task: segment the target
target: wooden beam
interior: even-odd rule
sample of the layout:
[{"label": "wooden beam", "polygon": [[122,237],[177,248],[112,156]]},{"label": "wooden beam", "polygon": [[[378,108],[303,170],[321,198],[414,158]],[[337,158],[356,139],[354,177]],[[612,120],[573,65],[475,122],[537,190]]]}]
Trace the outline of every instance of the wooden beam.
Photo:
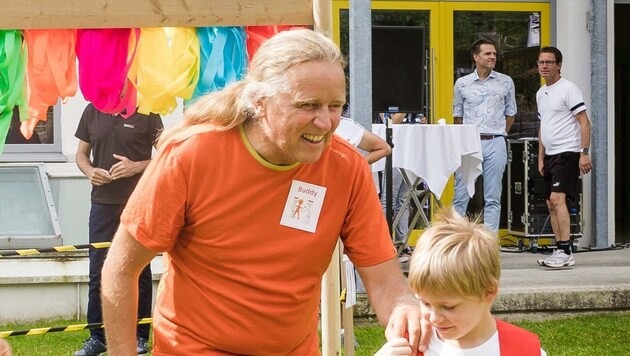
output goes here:
[{"label": "wooden beam", "polygon": [[58,1],[42,0],[0,0],[0,29],[108,28],[145,27],[180,27],[234,26],[257,25],[313,25],[313,0],[62,0]]}]

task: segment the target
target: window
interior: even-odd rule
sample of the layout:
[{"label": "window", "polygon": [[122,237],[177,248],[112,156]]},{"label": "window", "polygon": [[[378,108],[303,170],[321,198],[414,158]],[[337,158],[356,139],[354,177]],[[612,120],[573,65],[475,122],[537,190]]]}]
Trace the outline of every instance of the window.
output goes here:
[{"label": "window", "polygon": [[43,163],[36,164],[20,163],[13,164],[0,164],[0,220],[0,248],[9,249],[53,247],[61,243],[61,231],[50,187]]},{"label": "window", "polygon": [[33,136],[29,142],[24,139],[19,132],[19,114],[16,107],[14,110],[14,114],[12,122],[4,149],[4,153],[0,157],[0,162],[54,162],[65,161],[66,157],[62,154],[61,135],[61,114],[60,103],[49,108],[47,115],[47,121],[40,121],[35,128]]}]

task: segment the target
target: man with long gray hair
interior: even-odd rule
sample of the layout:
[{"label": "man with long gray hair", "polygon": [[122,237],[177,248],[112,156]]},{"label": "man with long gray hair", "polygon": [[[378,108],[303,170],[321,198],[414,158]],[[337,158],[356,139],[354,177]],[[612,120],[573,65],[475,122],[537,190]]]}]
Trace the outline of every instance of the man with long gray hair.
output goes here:
[{"label": "man with long gray hair", "polygon": [[417,347],[420,336],[420,308],[401,273],[365,158],[344,140],[334,135],[345,100],[344,62],[337,45],[322,35],[311,30],[299,29],[280,33],[263,44],[253,58],[245,79],[200,99],[186,111],[184,121],[161,138],[160,147],[123,213],[120,226],[108,255],[103,280],[103,300],[107,335],[112,355],[130,355],[136,350],[133,337],[137,274],[159,251],[164,253],[165,270],[160,284],[154,316],[154,355],[225,355],[229,354],[290,355],[319,355],[318,321],[321,279],[331,259],[338,236],[342,239],[347,253],[357,267],[380,321],[387,325],[386,336],[390,339],[408,334],[413,349]]}]

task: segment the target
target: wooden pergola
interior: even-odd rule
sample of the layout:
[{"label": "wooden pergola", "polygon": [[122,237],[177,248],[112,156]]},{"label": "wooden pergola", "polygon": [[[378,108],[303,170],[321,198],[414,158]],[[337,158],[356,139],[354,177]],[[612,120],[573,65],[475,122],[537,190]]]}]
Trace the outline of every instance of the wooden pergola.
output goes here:
[{"label": "wooden pergola", "polygon": [[[332,39],[332,0],[64,0],[60,1],[40,0],[0,0],[0,29],[61,29],[101,28],[184,27],[283,25],[311,25],[320,32]],[[324,355],[340,354],[340,346],[339,269],[339,248],[336,252],[322,283],[322,351]],[[346,332],[347,355],[353,354],[353,343]]]},{"label": "wooden pergola", "polygon": [[325,6],[330,10],[330,1],[296,0],[87,0],[64,0],[60,1],[40,0],[1,0],[0,28],[7,29],[94,28],[161,27],[175,27],[179,26],[190,27],[263,25],[299,24],[316,25],[326,10]]}]

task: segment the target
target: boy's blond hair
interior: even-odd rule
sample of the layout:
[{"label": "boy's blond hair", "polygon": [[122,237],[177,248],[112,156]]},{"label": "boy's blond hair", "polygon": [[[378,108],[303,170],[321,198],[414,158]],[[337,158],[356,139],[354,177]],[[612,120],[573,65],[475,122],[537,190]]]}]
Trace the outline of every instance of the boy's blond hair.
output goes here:
[{"label": "boy's blond hair", "polygon": [[424,291],[434,295],[440,295],[466,297],[478,297],[482,298],[489,293],[498,289],[500,274],[499,246],[496,235],[485,227],[479,224],[477,220],[471,221],[459,215],[451,208],[441,210],[438,218],[421,236],[412,257],[409,273],[409,280],[412,288],[416,293]]}]

